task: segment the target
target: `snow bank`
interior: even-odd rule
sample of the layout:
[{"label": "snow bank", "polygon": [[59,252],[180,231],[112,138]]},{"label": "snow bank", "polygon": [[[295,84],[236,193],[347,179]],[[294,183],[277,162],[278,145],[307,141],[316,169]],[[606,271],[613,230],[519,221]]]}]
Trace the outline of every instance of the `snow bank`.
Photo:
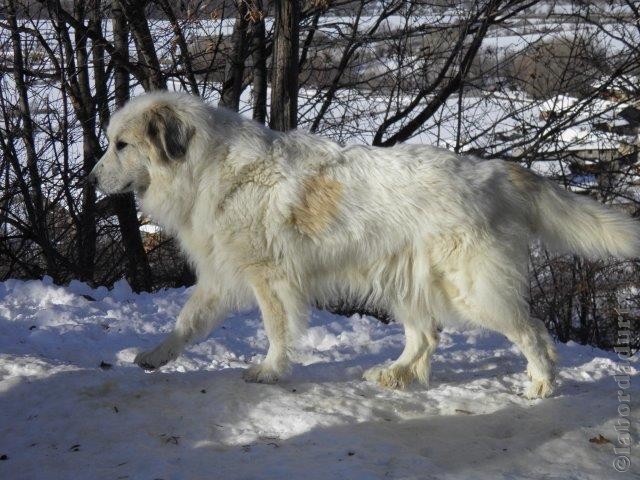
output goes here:
[{"label": "snow bank", "polygon": [[[310,329],[301,342],[291,378],[277,385],[246,384],[241,378],[241,369],[265,354],[267,342],[257,311],[233,315],[207,340],[192,347],[176,362],[151,375],[131,364],[137,350],[152,347],[168,330],[189,292],[183,288],[136,296],[124,281],[112,289],[92,289],[78,281],[59,288],[46,278],[42,281],[8,281],[0,284],[0,456],[2,479],[298,479],[403,479],[612,478],[619,400],[614,374],[619,372],[619,360],[613,354],[574,344],[560,345],[561,367],[557,396],[548,400],[528,401],[521,395],[526,383],[523,359],[510,344],[497,335],[476,331],[466,333],[447,330],[435,359],[431,389],[415,386],[406,391],[390,391],[360,380],[363,369],[398,355],[402,346],[402,330],[396,325],[386,326],[371,318],[343,318],[314,310]],[[637,446],[632,447],[630,472],[640,472]],[[630,397],[639,396],[637,371],[632,369]],[[600,435],[614,443],[590,441]],[[631,411],[632,423],[637,423],[637,413]]]}]

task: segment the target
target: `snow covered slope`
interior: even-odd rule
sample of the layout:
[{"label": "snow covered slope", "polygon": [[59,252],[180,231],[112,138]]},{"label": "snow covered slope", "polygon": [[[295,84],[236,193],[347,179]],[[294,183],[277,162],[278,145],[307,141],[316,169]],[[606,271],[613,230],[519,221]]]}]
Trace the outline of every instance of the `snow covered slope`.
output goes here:
[{"label": "snow covered slope", "polygon": [[[360,380],[363,369],[399,354],[403,334],[397,325],[386,326],[369,318],[345,318],[314,311],[310,330],[302,340],[291,378],[277,385],[246,384],[241,378],[241,369],[265,353],[267,343],[257,311],[230,317],[209,339],[193,347],[176,362],[155,373],[145,373],[131,363],[137,350],[150,348],[168,332],[189,291],[180,289],[136,296],[123,281],[110,291],[103,288],[93,290],[75,281],[65,289],[45,281],[6,281],[0,285],[0,479],[23,479],[367,479],[640,478],[639,447],[632,447],[628,474],[619,476],[613,467],[619,399],[614,377],[620,363],[615,355],[579,345],[560,345],[561,367],[558,392],[552,399],[529,401],[521,396],[526,381],[523,359],[508,342],[491,333],[446,331],[435,359],[431,389],[415,386],[406,391],[389,391]],[[631,376],[631,399],[638,399],[640,379]],[[630,412],[637,425],[637,412]]]}]

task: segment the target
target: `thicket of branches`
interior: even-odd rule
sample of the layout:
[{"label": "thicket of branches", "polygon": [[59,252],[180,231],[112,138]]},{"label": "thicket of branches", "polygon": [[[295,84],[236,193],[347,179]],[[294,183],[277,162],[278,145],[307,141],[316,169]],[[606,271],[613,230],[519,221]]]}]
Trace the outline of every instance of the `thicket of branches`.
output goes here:
[{"label": "thicket of branches", "polygon": [[[632,119],[640,100],[639,75],[640,10],[635,2],[551,2],[512,0],[453,1],[337,0],[277,1],[255,0],[179,1],[157,0],[5,0],[0,20],[0,181],[0,277],[36,278],[46,274],[60,284],[75,278],[94,284],[108,285],[125,276],[136,291],[193,283],[193,277],[170,238],[142,223],[132,195],[104,198],[81,180],[102,155],[110,113],[134,94],[153,89],[181,89],[243,113],[278,130],[302,128],[345,142],[362,142],[388,147],[403,141],[423,142],[481,156],[503,158],[535,168],[569,187],[638,216],[638,118]],[[615,343],[617,310],[628,310],[638,345],[639,292],[638,262],[593,262],[569,256],[556,257],[537,247],[532,252],[531,296],[533,313],[543,319],[559,339],[610,347]],[[580,149],[580,140],[594,131],[597,147]]]}]

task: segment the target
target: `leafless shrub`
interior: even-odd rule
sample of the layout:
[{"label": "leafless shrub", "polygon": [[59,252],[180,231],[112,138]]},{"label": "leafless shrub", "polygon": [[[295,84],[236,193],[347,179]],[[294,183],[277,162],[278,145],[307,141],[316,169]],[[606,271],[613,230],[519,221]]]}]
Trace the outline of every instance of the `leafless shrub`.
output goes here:
[{"label": "leafless shrub", "polygon": [[[280,24],[274,25],[275,8],[287,7],[284,3],[259,0],[148,0],[7,0],[0,33],[0,278],[50,275],[61,284],[73,278],[107,285],[124,276],[138,290],[186,284],[194,280],[174,243],[161,232],[146,228],[142,235],[133,197],[103,198],[81,180],[102,153],[110,111],[144,89],[177,88],[252,114],[255,119],[281,129],[298,126],[346,142],[358,141],[386,147],[405,141],[432,143],[465,154],[505,158],[539,171],[567,187],[638,215],[638,127],[640,119],[638,6],[632,1],[556,3],[511,0],[459,1],[415,0],[307,0],[295,3],[299,10],[279,10]],[[638,338],[638,262],[592,262],[572,257],[553,257],[539,247],[532,250],[531,294],[533,314],[543,318],[557,337],[610,348],[616,341],[616,310],[627,309]],[[363,310],[336,300],[333,306],[343,311]],[[276,93],[270,103],[269,86]]]}]

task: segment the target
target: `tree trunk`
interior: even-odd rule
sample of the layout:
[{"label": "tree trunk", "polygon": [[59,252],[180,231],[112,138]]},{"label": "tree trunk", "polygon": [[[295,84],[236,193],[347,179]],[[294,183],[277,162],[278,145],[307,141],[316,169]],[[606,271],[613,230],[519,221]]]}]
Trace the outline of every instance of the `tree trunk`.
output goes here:
[{"label": "tree trunk", "polygon": [[266,61],[267,57],[265,37],[265,26],[262,0],[256,0],[257,17],[254,18],[252,22],[251,34],[253,46],[252,50],[253,68],[253,119],[263,124],[266,122],[267,88],[267,66]]},{"label": "tree trunk", "polygon": [[[76,114],[81,123],[83,136],[83,174],[86,175],[92,170],[101,154],[101,150],[95,129],[96,125],[96,103],[91,94],[89,70],[89,62],[87,50],[87,37],[76,30],[74,34],[75,39],[76,75],[78,96],[74,103]],[[85,184],[82,193],[82,208],[80,212],[77,238],[78,252],[78,275],[81,280],[90,282],[94,281],[94,273],[97,235],[96,224],[96,194],[94,185]],[[85,15],[85,3],[81,1],[76,1],[74,15],[78,20],[84,23]]]},{"label": "tree trunk", "polygon": [[166,89],[166,80],[162,71],[146,16],[145,11],[147,0],[121,0],[121,4],[135,42],[139,58],[144,64],[145,78],[143,85],[146,90],[161,90]]},{"label": "tree trunk", "polygon": [[[112,7],[112,14],[114,41],[115,50],[120,53],[127,62],[129,55],[128,46],[128,40],[129,36],[128,27],[124,13],[124,8],[121,0],[113,0]],[[129,82],[129,75],[127,71],[119,65],[114,66],[114,91],[116,107],[120,109],[128,100],[130,95]]]},{"label": "tree trunk", "polygon": [[[104,43],[93,40],[91,44],[91,54],[93,58],[93,65],[95,92],[95,100],[98,112],[100,124],[104,126],[108,123],[109,114],[108,103],[108,84],[105,66],[105,54]],[[102,9],[103,5],[101,0],[90,0],[89,22],[88,27],[96,34],[95,36],[101,35],[102,27]]]},{"label": "tree trunk", "polygon": [[236,5],[237,11],[234,26],[233,34],[232,49],[227,65],[221,96],[219,105],[237,111],[239,110],[239,103],[242,90],[245,62],[247,55],[247,3],[243,0],[237,0]]},{"label": "tree trunk", "polygon": [[[123,242],[123,246],[127,260],[127,276],[132,289],[137,292],[152,290],[152,274],[141,236],[134,197],[131,193],[111,197],[117,215]],[[113,0],[112,11],[114,38],[114,45],[124,58],[128,57],[128,31],[120,0]],[[116,107],[121,108],[129,98],[129,75],[127,71],[116,64],[114,71],[114,86]]]},{"label": "tree trunk", "polygon": [[272,81],[270,125],[272,129],[283,131],[297,128],[298,69],[299,63],[299,28],[300,6],[298,0],[276,0],[274,4],[275,12],[275,28],[272,61]]}]

